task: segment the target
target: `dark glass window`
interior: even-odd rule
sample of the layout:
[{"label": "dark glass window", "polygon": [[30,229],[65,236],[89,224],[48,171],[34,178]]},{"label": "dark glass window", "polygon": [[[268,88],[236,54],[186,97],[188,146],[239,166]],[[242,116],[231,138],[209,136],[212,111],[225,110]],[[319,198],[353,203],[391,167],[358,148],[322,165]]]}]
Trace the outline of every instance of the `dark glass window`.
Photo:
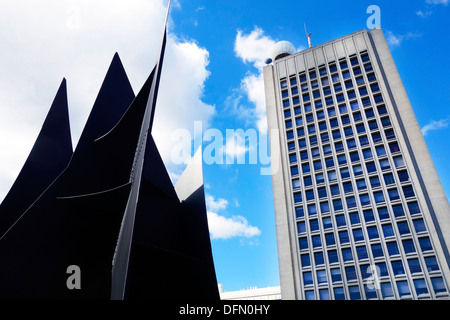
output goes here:
[{"label": "dark glass window", "polygon": [[301,193],[294,193],[294,202],[297,203],[303,202],[302,201],[302,197]]},{"label": "dark glass window", "polygon": [[353,190],[352,183],[350,182],[345,182],[347,183],[343,183],[344,194],[345,193],[353,192]]},{"label": "dark glass window", "polygon": [[376,171],[376,167],[374,162],[368,162],[370,163],[366,163],[366,167],[367,171],[369,174]]},{"label": "dark glass window", "polygon": [[383,127],[387,127],[391,125],[391,123],[389,117],[384,117],[386,118],[382,118],[381,121]]},{"label": "dark glass window", "polygon": [[394,232],[391,224],[383,224],[382,226],[383,234],[385,238],[388,237],[393,236],[394,234]]},{"label": "dark glass window", "polygon": [[400,260],[398,261],[392,261],[391,263],[393,271],[395,276],[397,275],[401,275],[405,274],[405,272],[402,261]]},{"label": "dark glass window", "polygon": [[356,141],[354,139],[350,139],[348,140],[347,141],[347,145],[348,149],[356,148]]},{"label": "dark glass window", "polygon": [[418,203],[416,202],[411,202],[409,203],[408,204],[408,209],[411,215],[415,214],[420,213],[420,209]]},{"label": "dark glass window", "polygon": [[399,253],[399,249],[397,244],[398,243],[394,241],[392,242],[387,242],[386,244],[388,251],[389,256],[398,255]]},{"label": "dark glass window", "polygon": [[367,187],[365,180],[357,180],[356,183],[358,191],[360,191],[368,188]]},{"label": "dark glass window", "polygon": [[406,281],[398,281],[397,284],[397,286],[400,297],[406,296],[410,295],[410,291],[409,289],[408,282]]},{"label": "dark glass window", "polygon": [[347,198],[346,199],[346,200],[348,208],[355,208],[357,206],[355,197],[349,197]]},{"label": "dark glass window", "polygon": [[379,238],[379,235],[376,227],[375,226],[373,227],[368,227],[367,229],[368,235],[370,240]]},{"label": "dark glass window", "polygon": [[413,197],[415,196],[414,191],[412,187],[413,186],[403,186],[403,191],[405,198]]},{"label": "dark glass window", "polygon": [[369,210],[364,210],[363,212],[364,218],[367,224],[369,222],[375,221],[375,216],[374,218],[373,210],[371,209],[367,209]]},{"label": "dark glass window", "polygon": [[379,187],[381,184],[378,176],[374,176],[369,178],[372,189],[373,188]]},{"label": "dark glass window", "polygon": [[436,293],[440,293],[447,292],[445,286],[444,282],[442,277],[438,277],[434,278],[431,278],[431,280],[434,292]]},{"label": "dark glass window", "polygon": [[414,227],[417,233],[428,231],[426,229],[426,227],[423,219],[415,219],[417,220],[413,220]]},{"label": "dark glass window", "polygon": [[428,294],[428,291],[427,286],[424,279],[414,279],[413,281],[414,285],[417,295],[426,294]]},{"label": "dark glass window", "polygon": [[[335,245],[335,241],[334,234],[332,233],[329,233],[325,234],[326,245],[328,246]],[[337,261],[337,256],[336,258],[336,263]],[[332,263],[332,261],[329,262]]]},{"label": "dark glass window", "polygon": [[357,254],[358,260],[367,259],[368,257],[368,255],[367,250],[365,246],[361,246],[363,247],[358,247],[356,248],[357,252]]},{"label": "dark glass window", "polygon": [[370,199],[369,195],[365,194],[361,194],[363,195],[360,195],[360,198],[361,206],[370,205]]},{"label": "dark glass window", "polygon": [[322,214],[330,212],[330,207],[328,202],[321,202],[320,204],[321,212]]},{"label": "dark glass window", "polygon": [[298,233],[302,233],[306,232],[306,227],[305,222],[298,222],[297,225]]},{"label": "dark glass window", "polygon": [[319,184],[320,184],[325,182],[324,175],[322,174],[317,174],[316,177],[316,183]]},{"label": "dark glass window", "polygon": [[405,170],[401,171],[397,171],[400,182],[404,182],[409,181],[409,179],[408,172]]},{"label": "dark glass window", "polygon": [[295,105],[300,104],[300,98],[298,97],[294,97],[293,100],[293,104]]},{"label": "dark glass window", "polygon": [[312,180],[311,176],[306,176],[303,178],[305,187],[313,185],[312,184]]},{"label": "dark glass window", "polygon": [[301,261],[302,267],[309,267],[311,265],[310,258],[309,254],[302,254],[301,257]]},{"label": "dark glass window", "polygon": [[[408,265],[411,272],[412,273],[421,273],[422,271],[422,267],[421,269],[420,263],[418,259],[409,259],[408,261]],[[426,260],[428,258],[425,258],[425,262]]]},{"label": "dark glass window", "polygon": [[326,217],[322,219],[323,224],[323,228],[326,229],[332,228],[332,221],[331,217]]},{"label": "dark glass window", "polygon": [[362,116],[360,112],[358,111],[359,112],[354,112],[353,114],[353,118],[355,122],[362,120]]},{"label": "dark glass window", "polygon": [[327,195],[326,188],[324,187],[316,189],[318,190],[318,192],[319,198],[323,198],[327,197]]},{"label": "dark glass window", "polygon": [[376,148],[376,152],[378,156],[382,156],[386,154],[386,151],[383,145],[378,146]]},{"label": "dark glass window", "polygon": [[302,237],[304,238],[299,238],[299,244],[300,250],[307,249],[308,249],[308,241],[306,237]]},{"label": "dark glass window", "polygon": [[[318,265],[322,265],[324,264],[324,260],[323,253],[321,252],[317,252],[313,254],[315,255],[314,256],[315,264]],[[320,284],[320,281],[319,282]]]},{"label": "dark glass window", "polygon": [[314,200],[314,191],[312,190],[307,190],[306,193],[306,199],[309,200]]},{"label": "dark glass window", "polygon": [[393,143],[389,143],[389,148],[392,154],[393,153],[400,152],[400,150],[399,146],[397,142],[391,142]]},{"label": "dark glass window", "polygon": [[407,222],[400,222],[396,224],[398,225],[397,226],[399,230],[401,236],[402,235],[409,234],[410,232]]},{"label": "dark glass window", "polygon": [[380,207],[382,208],[377,208],[379,218],[381,219],[379,220],[387,219],[389,218],[389,214],[387,208],[385,207]]},{"label": "dark glass window", "polygon": [[371,150],[372,149],[367,149],[363,150],[363,155],[364,159],[369,159],[373,157]]},{"label": "dark glass window", "polygon": [[295,209],[296,213],[296,217],[299,218],[305,217],[304,216],[304,208],[302,207],[296,207]]},{"label": "dark glass window", "polygon": [[[347,225],[346,224],[345,217],[344,215],[337,215],[336,218],[336,223],[338,227],[343,226]],[[336,200],[332,202],[335,203],[335,201],[339,201],[341,206],[341,210],[342,208],[342,204],[341,200]]]},{"label": "dark glass window", "polygon": [[367,108],[369,109],[365,109],[365,113],[367,118],[369,119],[375,116],[375,115],[372,108]]},{"label": "dark glass window", "polygon": [[432,256],[430,257],[425,257],[425,262],[428,272],[437,271],[439,270],[439,268],[436,257]]},{"label": "dark glass window", "polygon": [[306,75],[304,74],[300,74],[300,82],[304,82],[308,79],[306,79]]},{"label": "dark glass window", "polygon": [[363,173],[362,167],[359,164],[358,166],[354,166],[353,169],[354,175],[357,176],[362,175]]},{"label": "dark glass window", "polygon": [[392,189],[388,190],[388,193],[390,201],[394,201],[400,199],[400,197],[397,189]]},{"label": "dark glass window", "polygon": [[333,158],[327,158],[325,159],[326,165],[326,167],[329,168],[334,166],[334,162]]},{"label": "dark glass window", "polygon": [[311,232],[318,231],[319,229],[319,225],[318,220],[314,219],[315,220],[310,220],[310,228]]},{"label": "dark glass window", "polygon": [[[363,241],[364,239],[364,237],[362,229],[358,228],[359,229],[354,229],[353,232],[354,241],[356,242],[357,241]],[[366,253],[367,255],[367,252]],[[366,257],[367,259],[367,256]]]},{"label": "dark glass window", "polygon": [[330,250],[329,252],[328,250],[328,255],[329,263],[334,263],[338,262],[338,255],[336,250]]},{"label": "dark glass window", "polygon": [[359,140],[361,147],[363,147],[367,145],[369,145],[368,137],[366,136],[361,136],[360,135]]},{"label": "dark glass window", "polygon": [[307,144],[305,139],[302,139],[298,141],[299,145],[299,148],[304,148],[308,145]]},{"label": "dark glass window", "polygon": [[430,239],[427,237],[422,237],[424,238],[419,238],[419,243],[422,251],[426,251],[433,250],[432,247]]},{"label": "dark glass window", "polygon": [[385,170],[390,168],[390,164],[388,160],[386,159],[381,160],[379,161],[381,170]]},{"label": "dark glass window", "polygon": [[417,252],[414,245],[413,240],[409,239],[402,241],[404,250],[406,254],[411,253]]},{"label": "dark glass window", "polygon": [[308,214],[309,216],[313,216],[317,214],[317,209],[315,204],[312,204],[308,205]]},{"label": "dark glass window", "polygon": [[356,280],[357,279],[357,275],[356,270],[354,266],[350,266],[345,268],[346,276],[348,281],[352,280]]},{"label": "dark glass window", "polygon": [[385,106],[386,105],[381,105],[377,107],[378,112],[380,116],[386,114],[387,114],[387,110]]},{"label": "dark glass window", "polygon": [[307,160],[308,158],[308,152],[306,151],[302,151],[301,150],[300,155],[301,160]]},{"label": "dark glass window", "polygon": [[350,248],[344,248],[346,249],[342,249],[342,253],[344,262],[346,261],[350,261],[354,259],[353,258],[352,252]]},{"label": "dark glass window", "polygon": [[400,217],[405,215],[404,212],[402,204],[397,204],[399,205],[393,205],[392,207],[394,214],[395,217]]},{"label": "dark glass window", "polygon": [[373,244],[371,247],[373,257],[376,258],[384,256],[381,244]]},{"label": "dark glass window", "polygon": [[337,157],[338,163],[340,165],[346,164],[347,163],[345,154],[343,155],[341,155]]},{"label": "dark glass window", "polygon": [[341,136],[340,131],[338,130],[336,130],[332,132],[333,138],[335,139],[339,139]]},{"label": "dark glass window", "polygon": [[350,300],[361,300],[361,296],[360,291],[358,286],[350,286],[349,288]]},{"label": "dark glass window", "polygon": [[290,105],[290,104],[289,100],[284,100],[283,103],[283,107],[289,107]]},{"label": "dark glass window", "polygon": [[291,175],[294,176],[299,174],[299,172],[298,167],[291,167]]},{"label": "dark glass window", "polygon": [[335,147],[336,153],[338,153],[342,151],[344,151],[344,146],[342,142],[337,142],[336,144],[335,142]]},{"label": "dark glass window", "polygon": [[[312,285],[313,283],[313,277],[311,272],[304,272],[303,275],[304,285]],[[314,295],[314,291],[310,291],[313,293]]]},{"label": "dark glass window", "polygon": [[313,244],[313,248],[320,247],[321,245],[321,240],[320,236],[313,236],[312,239]]}]

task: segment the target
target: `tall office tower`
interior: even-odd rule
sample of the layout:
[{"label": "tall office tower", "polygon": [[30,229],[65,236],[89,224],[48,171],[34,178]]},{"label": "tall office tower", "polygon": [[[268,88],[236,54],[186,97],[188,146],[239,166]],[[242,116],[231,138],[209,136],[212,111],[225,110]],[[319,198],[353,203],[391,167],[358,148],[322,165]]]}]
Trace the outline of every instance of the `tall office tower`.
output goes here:
[{"label": "tall office tower", "polygon": [[264,68],[265,90],[269,130],[278,129],[280,134],[270,141],[272,161],[280,163],[279,171],[273,165],[273,184],[282,299],[449,299],[450,207],[387,44],[381,29],[368,30],[362,30],[332,41],[295,53],[293,46],[285,42],[277,43],[272,58],[274,62]]}]

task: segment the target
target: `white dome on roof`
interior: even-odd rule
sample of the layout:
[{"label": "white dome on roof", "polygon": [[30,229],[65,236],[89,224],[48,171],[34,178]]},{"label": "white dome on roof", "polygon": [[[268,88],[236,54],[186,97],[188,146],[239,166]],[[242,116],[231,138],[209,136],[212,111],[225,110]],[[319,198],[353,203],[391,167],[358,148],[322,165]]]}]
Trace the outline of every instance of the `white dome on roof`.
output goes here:
[{"label": "white dome on roof", "polygon": [[280,41],[276,43],[272,49],[271,54],[271,59],[274,61],[283,57],[296,53],[296,49],[293,44],[288,41]]}]

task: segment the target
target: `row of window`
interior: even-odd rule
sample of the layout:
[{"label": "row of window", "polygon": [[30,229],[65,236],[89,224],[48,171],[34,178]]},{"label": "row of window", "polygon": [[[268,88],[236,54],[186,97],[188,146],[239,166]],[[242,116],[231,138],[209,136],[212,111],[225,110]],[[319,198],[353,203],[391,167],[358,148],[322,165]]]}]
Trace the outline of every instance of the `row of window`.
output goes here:
[{"label": "row of window", "polygon": [[[334,300],[345,300],[346,298],[352,300],[359,300],[363,299],[358,285],[352,285],[348,287],[348,294],[347,298],[344,288],[339,286],[333,288]],[[330,292],[328,288],[318,288],[319,295],[317,298],[314,290],[305,290],[305,300],[331,300]],[[425,279],[413,279],[412,282],[417,296],[429,297],[429,291]],[[395,281],[398,294],[401,298],[412,298],[411,290],[407,280]],[[380,291],[381,295],[379,298],[387,299],[395,297],[393,288],[391,282],[380,282]],[[447,293],[442,277],[432,277],[431,282],[432,288],[435,294]],[[364,287],[365,299],[378,299],[377,291],[372,284],[365,284]],[[318,277],[320,276],[323,282],[323,276],[321,273]],[[306,275],[307,279],[308,278],[313,276]]]}]

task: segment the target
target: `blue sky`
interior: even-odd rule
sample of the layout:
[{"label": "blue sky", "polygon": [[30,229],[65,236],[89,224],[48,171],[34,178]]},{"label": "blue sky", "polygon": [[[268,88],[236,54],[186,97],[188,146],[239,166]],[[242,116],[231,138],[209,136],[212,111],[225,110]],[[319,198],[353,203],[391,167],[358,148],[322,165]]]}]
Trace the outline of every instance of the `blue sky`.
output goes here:
[{"label": "blue sky", "polygon": [[[233,1],[177,0],[173,5],[170,16],[170,33],[153,133],[173,180],[181,174],[185,166],[172,162],[173,131],[183,128],[194,134],[193,121],[202,121],[203,130],[215,128],[225,135],[226,129],[254,129],[261,133],[260,138],[266,139],[264,94],[261,73],[263,63],[275,41],[289,40],[299,51],[307,47],[304,24],[311,33],[313,46],[366,28],[367,6],[375,4],[381,8],[381,24],[440,177],[446,192],[450,197],[450,169],[447,164],[450,154],[450,89],[448,52],[450,48],[448,21],[450,6],[448,0],[380,1],[273,1],[261,0]],[[119,52],[136,93],[151,69],[156,55],[167,1],[45,0],[38,6],[30,0],[16,1],[4,0],[0,12],[0,38],[2,42],[0,54],[0,200],[4,197],[19,171],[34,141],[62,77],[67,77],[73,139],[77,140],[115,50]],[[261,164],[245,164],[204,164],[204,174],[211,231],[213,252],[218,280],[228,291],[254,287],[279,286],[278,264],[271,177],[260,174]],[[249,145],[228,154],[246,156],[259,145]]]}]

